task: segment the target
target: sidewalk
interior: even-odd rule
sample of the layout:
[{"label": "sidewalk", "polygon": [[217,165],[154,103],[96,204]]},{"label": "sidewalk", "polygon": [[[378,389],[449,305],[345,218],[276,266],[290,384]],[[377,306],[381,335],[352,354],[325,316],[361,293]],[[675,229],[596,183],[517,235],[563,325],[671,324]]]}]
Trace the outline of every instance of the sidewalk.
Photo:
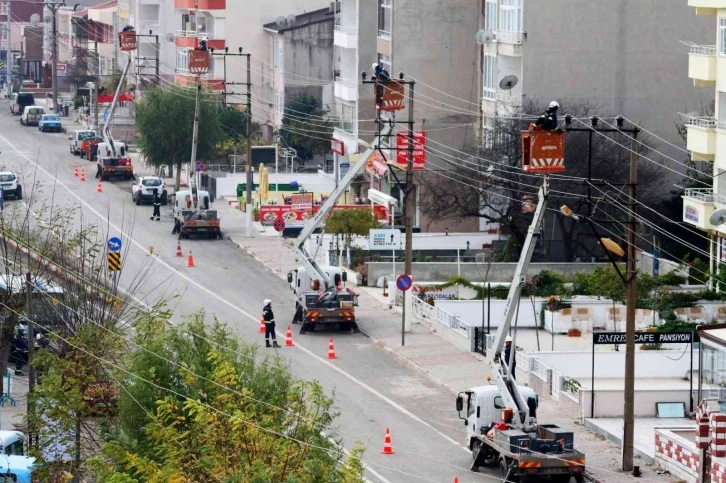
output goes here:
[{"label": "sidewalk", "polygon": [[[360,305],[356,310],[359,328],[380,347],[406,363],[426,373],[435,381],[455,394],[475,386],[487,384],[488,367],[482,355],[468,351],[469,341],[465,339],[451,341],[440,334],[437,328],[414,322],[410,332],[405,333],[405,346],[401,346],[401,310],[399,306],[389,310],[387,298],[382,296],[382,289],[373,287],[355,287],[360,294]],[[264,228],[258,223],[254,223],[253,238],[245,237],[245,214],[221,201],[214,206],[224,221],[224,232],[231,242],[264,265],[268,269],[285,280],[288,272],[298,266],[290,241],[284,239],[271,228]],[[562,426],[574,431],[578,449],[586,453],[589,473],[597,480],[603,482],[631,481],[632,477],[618,471],[620,456],[619,446],[586,429],[569,414],[558,407],[557,402],[549,398],[541,398],[538,417],[541,421]],[[636,459],[636,465],[640,463],[644,478],[666,482],[676,481],[674,477],[660,476],[643,461]],[[349,276],[349,285],[355,285],[355,276]]]}]

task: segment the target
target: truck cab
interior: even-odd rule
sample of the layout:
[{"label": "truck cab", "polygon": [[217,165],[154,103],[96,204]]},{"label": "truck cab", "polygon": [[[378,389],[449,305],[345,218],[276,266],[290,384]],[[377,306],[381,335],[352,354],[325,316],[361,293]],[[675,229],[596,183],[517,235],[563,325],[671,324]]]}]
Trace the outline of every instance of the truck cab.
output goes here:
[{"label": "truck cab", "polygon": [[347,280],[347,272],[339,267],[331,266],[320,267],[334,285],[326,290],[324,280],[319,276],[310,274],[303,266],[288,273],[288,282],[295,294],[298,306],[296,311],[301,311],[298,318],[302,323],[300,333],[303,334],[309,331],[314,331],[316,327],[320,325],[337,324],[340,330],[351,330],[355,332],[359,331],[355,316],[355,308],[358,304],[358,294],[352,290],[344,287],[344,284]]}]

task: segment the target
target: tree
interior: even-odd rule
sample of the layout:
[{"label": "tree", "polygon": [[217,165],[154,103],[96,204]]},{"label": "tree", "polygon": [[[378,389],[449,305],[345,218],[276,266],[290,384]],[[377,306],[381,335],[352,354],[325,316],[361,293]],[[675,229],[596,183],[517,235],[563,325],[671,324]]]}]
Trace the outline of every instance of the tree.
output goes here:
[{"label": "tree", "polygon": [[316,155],[323,155],[330,152],[330,140],[332,136],[333,128],[332,123],[325,118],[327,111],[320,108],[319,104],[316,98],[310,94],[298,93],[290,100],[286,102],[285,112],[279,134],[285,145],[295,149],[299,158],[304,161],[311,159]]},{"label": "tree", "polygon": [[368,236],[371,228],[376,228],[381,226],[369,209],[364,208],[360,209],[344,209],[332,211],[325,224],[325,230],[329,233],[339,235],[343,238],[344,245],[348,253],[348,259],[353,236]]},{"label": "tree", "polygon": [[[153,166],[171,165],[176,166],[176,190],[180,185],[180,171],[182,163],[190,162],[195,106],[194,95],[179,87],[153,88],[146,92],[143,99],[137,106],[136,130],[139,136],[139,145],[149,164]],[[214,148],[222,136],[219,120],[219,112],[217,108],[218,97],[214,94],[203,91],[200,104],[199,133],[199,142],[197,148],[197,159],[210,159],[214,154]]]},{"label": "tree", "polygon": [[85,87],[88,82],[97,82],[98,78],[92,71],[94,60],[89,60],[91,57],[87,48],[77,48],[75,57],[69,64],[69,68],[68,77],[70,77],[71,83],[75,88]]},{"label": "tree", "polygon": [[91,462],[98,482],[168,482],[249,481],[253,482],[310,481],[337,483],[358,483],[363,481],[360,448],[345,462],[341,443],[335,441],[333,402],[318,383],[295,380],[279,358],[260,358],[255,346],[241,344],[227,327],[217,322],[207,326],[203,314],[193,314],[176,327],[171,329],[168,317],[144,316],[136,322],[134,340],[149,351],[135,350],[129,354],[127,372],[118,376],[121,383],[118,424],[111,429],[102,454]]}]

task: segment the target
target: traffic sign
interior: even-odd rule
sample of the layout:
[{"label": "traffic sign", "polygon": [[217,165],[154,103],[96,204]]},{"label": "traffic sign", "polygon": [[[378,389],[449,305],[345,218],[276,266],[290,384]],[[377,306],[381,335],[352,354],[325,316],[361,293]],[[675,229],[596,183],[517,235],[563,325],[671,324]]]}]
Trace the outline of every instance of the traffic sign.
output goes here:
[{"label": "traffic sign", "polygon": [[350,163],[348,162],[344,162],[340,163],[340,168],[341,168],[345,169],[350,168]]},{"label": "traffic sign", "polygon": [[370,229],[369,234],[369,250],[394,250],[401,249],[401,232],[397,229]]},{"label": "traffic sign", "polygon": [[404,274],[397,277],[396,281],[396,285],[398,289],[405,292],[409,290],[412,286],[412,279],[408,274]]},{"label": "traffic sign", "polygon": [[107,112],[109,111],[105,111],[103,115],[104,121],[104,122],[108,120],[109,113]]},{"label": "traffic sign", "polygon": [[284,231],[285,227],[285,221],[281,219],[276,219],[274,223],[274,229],[278,232],[280,232]]},{"label": "traffic sign", "polygon": [[108,252],[108,267],[109,271],[120,271],[122,266],[120,253],[116,252]]},{"label": "traffic sign", "polygon": [[204,171],[204,163],[201,161],[196,161],[195,166],[195,172],[200,172]]},{"label": "traffic sign", "polygon": [[343,156],[345,155],[345,146],[344,142],[334,138],[332,138],[331,141],[331,151],[340,155]]},{"label": "traffic sign", "polygon": [[111,252],[120,252],[122,246],[122,242],[120,238],[116,237],[110,237],[107,242],[108,250]]}]

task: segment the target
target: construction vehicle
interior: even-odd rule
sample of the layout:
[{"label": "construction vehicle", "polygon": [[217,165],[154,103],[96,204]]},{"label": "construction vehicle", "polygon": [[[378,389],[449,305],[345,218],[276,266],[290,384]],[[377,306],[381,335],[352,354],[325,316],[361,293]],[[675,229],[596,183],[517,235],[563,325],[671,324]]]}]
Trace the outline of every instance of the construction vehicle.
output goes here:
[{"label": "construction vehicle", "polygon": [[[118,178],[129,180],[135,179],[133,167],[125,143],[114,141],[110,128],[119,100],[120,93],[123,82],[127,75],[132,62],[131,54],[120,78],[107,116],[102,131],[103,142],[97,145],[97,170],[102,181]],[[119,32],[120,49],[124,51],[129,52],[137,48],[137,40],[136,31]]]},{"label": "construction vehicle", "polygon": [[[298,312],[302,309],[300,334],[315,330],[316,326],[337,324],[340,330],[359,331],[356,320],[355,308],[358,304],[358,294],[343,285],[347,280],[347,273],[339,267],[323,265],[316,260],[319,243],[312,252],[308,250],[307,243],[315,231],[321,228],[342,194],[346,192],[355,178],[360,174],[367,164],[366,160],[370,159],[382,139],[389,135],[392,129],[390,125],[385,125],[377,137],[364,152],[361,161],[351,166],[347,174],[339,183],[314,216],[304,226],[294,244],[295,253],[303,265],[288,274],[288,282],[295,293]],[[323,236],[318,236],[318,243],[322,242]]]},{"label": "construction vehicle", "polygon": [[[505,306],[504,319],[498,328],[492,346],[487,349],[486,356],[491,371],[490,384],[474,388],[459,394],[456,400],[456,408],[467,429],[466,444],[472,453],[473,461],[471,470],[476,471],[483,466],[498,466],[501,481],[516,482],[521,478],[534,479],[548,477],[555,483],[564,483],[573,478],[579,483],[584,480],[585,464],[585,455],[575,449],[573,433],[552,424],[539,424],[537,418],[538,397],[531,388],[518,385],[512,370],[516,356],[516,329],[513,334],[508,358],[503,352],[515,313],[518,309],[522,288],[541,229],[547,205],[548,180],[546,177],[543,186],[539,189],[537,206],[524,243]],[[551,166],[542,166],[542,173],[551,170]]]}]

